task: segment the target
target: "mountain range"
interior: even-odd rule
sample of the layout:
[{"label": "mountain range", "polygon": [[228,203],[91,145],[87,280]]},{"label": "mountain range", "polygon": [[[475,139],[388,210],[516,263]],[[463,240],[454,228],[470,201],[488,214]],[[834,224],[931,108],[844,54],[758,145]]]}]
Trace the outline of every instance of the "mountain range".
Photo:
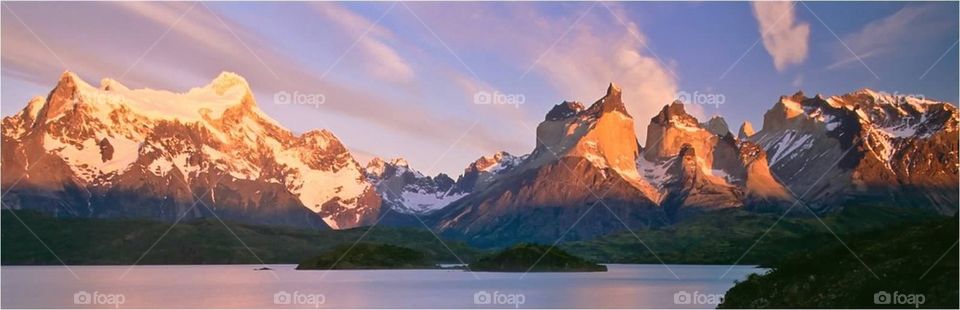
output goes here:
[{"label": "mountain range", "polygon": [[106,78],[96,88],[67,71],[47,96],[32,98],[23,110],[3,119],[1,176],[4,208],[37,209],[60,216],[150,218],[171,221],[212,216],[241,222],[326,229],[343,229],[376,224],[426,226],[445,235],[480,245],[504,245],[519,241],[548,242],[587,239],[624,229],[665,226],[711,210],[737,208],[761,212],[805,207],[824,214],[854,203],[929,209],[945,215],[958,212],[958,112],[954,104],[863,89],[845,95],[806,97],[802,92],[779,98],[765,114],[759,132],[745,122],[735,135],[721,116],[700,123],[679,101],[668,104],[647,123],[646,146],[641,146],[634,132],[635,122],[622,101],[622,89],[611,83],[604,96],[590,105],[569,101],[555,105],[536,128],[535,148],[525,156],[498,152],[470,162],[456,179],[443,173],[429,177],[411,167],[404,159],[374,159],[362,166],[334,134],[322,129],[295,135],[258,109],[250,87],[240,75],[224,72],[205,86],[178,93],[148,89],[132,89]]}]

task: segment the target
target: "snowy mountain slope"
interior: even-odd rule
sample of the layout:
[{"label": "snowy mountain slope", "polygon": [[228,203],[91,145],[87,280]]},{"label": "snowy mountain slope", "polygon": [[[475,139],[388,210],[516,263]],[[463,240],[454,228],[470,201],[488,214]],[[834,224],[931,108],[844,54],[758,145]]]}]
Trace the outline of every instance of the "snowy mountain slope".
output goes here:
[{"label": "snowy mountain slope", "polygon": [[510,172],[526,159],[529,155],[515,156],[505,152],[501,151],[487,156],[482,156],[473,162],[464,169],[464,173],[458,178],[454,187],[454,191],[461,194],[466,194],[474,191],[483,189],[493,183],[497,177],[507,174]]},{"label": "snowy mountain slope", "polygon": [[424,214],[441,208],[465,195],[455,191],[455,181],[445,174],[441,173],[434,177],[425,176],[418,171],[411,169],[405,160],[398,158],[387,162],[375,156],[367,165],[365,172],[368,180],[374,185],[384,201],[384,204],[401,213],[409,213]]},{"label": "snowy mountain slope", "polygon": [[784,96],[765,114],[763,129],[749,138],[763,147],[770,156],[770,166],[776,176],[798,194],[816,208],[826,209],[845,201],[880,203],[902,206],[931,206],[939,212],[950,213],[956,211],[958,200],[957,124],[958,118],[956,107],[948,103],[903,96],[895,96],[864,89],[853,93],[827,98],[820,96],[809,98],[800,93],[788,97]]},{"label": "snowy mountain slope", "polygon": [[[378,211],[380,200],[372,186],[364,179],[359,165],[334,135],[326,130],[314,130],[298,136],[285,129],[260,111],[245,80],[236,74],[222,73],[208,85],[181,93],[144,89],[132,90],[113,80],[104,79],[99,88],[91,86],[72,73],[66,71],[48,97],[32,99],[23,111],[3,120],[3,187],[11,193],[3,197],[5,203],[16,208],[42,208],[55,212],[86,216],[140,216],[173,219],[188,211],[188,217],[199,217],[210,212],[244,221],[318,227],[348,228],[368,223]],[[204,202],[200,208],[194,204],[195,197]]]}]

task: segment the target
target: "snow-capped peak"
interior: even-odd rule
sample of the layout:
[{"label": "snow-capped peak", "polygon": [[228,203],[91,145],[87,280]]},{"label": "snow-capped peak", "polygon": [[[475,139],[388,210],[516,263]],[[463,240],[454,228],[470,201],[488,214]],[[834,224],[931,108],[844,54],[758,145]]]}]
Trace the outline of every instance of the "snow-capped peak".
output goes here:
[{"label": "snow-capped peak", "polygon": [[249,90],[249,86],[244,78],[236,73],[224,71],[222,72],[213,80],[206,87],[214,90],[217,94],[222,95],[228,91],[234,88],[240,87],[244,90]]},{"label": "snow-capped peak", "polygon": [[[112,79],[102,79],[99,87],[93,87],[74,72],[63,72],[51,94],[31,101],[21,113],[4,119],[4,140],[43,147],[28,151],[59,155],[68,171],[62,173],[87,188],[108,190],[115,184],[145,179],[126,174],[144,173],[161,178],[175,178],[191,185],[195,182],[207,182],[205,175],[229,175],[227,179],[267,183],[264,188],[280,188],[306,208],[323,216],[331,227],[348,227],[363,224],[369,212],[375,212],[380,205],[371,185],[364,180],[361,169],[347,150],[331,132],[322,129],[309,131],[299,136],[283,128],[257,108],[249,86],[244,77],[225,71],[208,84],[182,93],[150,89],[131,89]],[[158,189],[158,195],[174,195]]]}]

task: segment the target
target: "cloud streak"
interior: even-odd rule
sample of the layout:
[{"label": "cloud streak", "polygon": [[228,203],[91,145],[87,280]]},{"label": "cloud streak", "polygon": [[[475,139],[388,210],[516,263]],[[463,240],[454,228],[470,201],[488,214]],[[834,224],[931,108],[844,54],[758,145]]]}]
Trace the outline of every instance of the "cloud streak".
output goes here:
[{"label": "cloud streak", "polygon": [[[362,59],[358,61],[371,75],[381,79],[402,83],[411,82],[415,76],[413,68],[390,43],[397,40],[396,36],[388,29],[376,23],[379,21],[372,21],[347,9],[332,3],[319,3],[314,5],[319,15],[334,24],[336,29],[333,33],[339,33],[356,39],[350,48],[356,48],[356,54],[351,50],[344,51],[351,56],[359,55]],[[393,7],[386,8],[392,11]]]},{"label": "cloud streak", "polygon": [[857,56],[862,59],[884,56],[900,52],[912,52],[911,49],[904,49],[904,46],[909,46],[913,44],[921,44],[947,29],[956,25],[938,15],[938,7],[934,5],[924,5],[908,5],[890,15],[867,24],[857,31],[844,36],[843,40],[856,55],[851,55],[851,53],[841,46],[835,46],[834,62],[827,66],[826,70],[835,70],[857,62]]}]

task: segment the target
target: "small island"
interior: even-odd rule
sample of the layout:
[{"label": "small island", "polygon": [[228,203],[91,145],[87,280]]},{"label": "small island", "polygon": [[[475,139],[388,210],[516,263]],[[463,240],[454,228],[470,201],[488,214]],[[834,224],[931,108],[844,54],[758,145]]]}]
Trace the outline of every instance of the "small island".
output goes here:
[{"label": "small island", "polygon": [[348,244],[339,245],[299,264],[296,269],[301,270],[359,269],[436,269],[437,265],[429,259],[425,253],[414,249],[386,244],[366,243],[359,243],[354,245]]},{"label": "small island", "polygon": [[543,245],[522,243],[494,254],[482,257],[468,266],[470,271],[510,272],[607,272],[607,267],[570,254],[558,248]]}]

